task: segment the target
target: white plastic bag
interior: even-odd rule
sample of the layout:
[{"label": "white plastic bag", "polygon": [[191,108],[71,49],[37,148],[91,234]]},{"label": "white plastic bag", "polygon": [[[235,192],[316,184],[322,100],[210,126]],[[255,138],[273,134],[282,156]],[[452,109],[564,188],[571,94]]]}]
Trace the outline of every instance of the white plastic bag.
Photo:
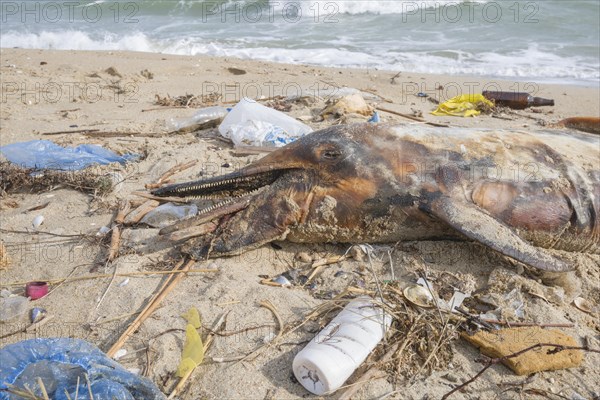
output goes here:
[{"label": "white plastic bag", "polygon": [[281,112],[262,105],[251,99],[244,98],[230,111],[218,128],[221,135],[232,140],[235,146],[245,145],[254,146],[258,146],[281,147],[312,131],[310,127]]}]

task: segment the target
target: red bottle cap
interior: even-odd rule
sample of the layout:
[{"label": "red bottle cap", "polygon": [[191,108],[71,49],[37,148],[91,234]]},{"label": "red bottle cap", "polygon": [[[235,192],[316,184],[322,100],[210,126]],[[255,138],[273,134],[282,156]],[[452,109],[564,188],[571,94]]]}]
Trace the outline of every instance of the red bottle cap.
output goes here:
[{"label": "red bottle cap", "polygon": [[48,294],[48,284],[45,282],[27,282],[25,290],[26,296],[31,298],[31,300],[36,300],[43,297]]}]

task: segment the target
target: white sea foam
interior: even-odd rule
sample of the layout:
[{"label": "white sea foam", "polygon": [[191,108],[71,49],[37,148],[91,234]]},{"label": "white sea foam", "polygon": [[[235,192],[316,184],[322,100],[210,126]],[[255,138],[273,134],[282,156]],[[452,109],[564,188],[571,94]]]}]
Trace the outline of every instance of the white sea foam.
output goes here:
[{"label": "white sea foam", "polygon": [[38,34],[32,33],[19,33],[12,31],[0,35],[0,47],[7,48],[17,47],[22,48],[45,49],[70,50],[123,50],[149,52],[157,51],[144,33],[133,33],[129,35],[122,36],[111,33],[106,33],[100,37],[96,38],[92,38],[88,33],[74,30],[69,31],[51,32],[44,31]]},{"label": "white sea foam", "polygon": [[224,43],[193,38],[153,40],[143,33],[137,33],[121,36],[108,33],[92,38],[89,34],[79,31],[64,31],[62,32],[43,32],[39,34],[9,32],[1,36],[0,43],[1,47],[39,48],[67,50],[125,50],[184,55],[206,55],[245,58],[286,63],[344,67],[373,68],[427,73],[477,75],[523,79],[532,78],[551,80],[555,78],[564,78],[569,80],[596,81],[600,79],[600,66],[541,50],[535,45],[531,45],[528,49],[505,54],[490,52],[482,52],[475,54],[464,51],[389,51],[373,49],[366,51],[325,48],[276,48],[253,45],[250,41],[241,39],[236,42]]},{"label": "white sea foam", "polygon": [[[338,0],[334,1],[330,0],[301,0],[302,12],[306,15],[313,15],[318,11],[323,17],[328,15],[333,18],[338,14],[363,14],[367,13],[374,14],[401,14],[405,13],[412,14],[420,10],[440,8],[441,7],[454,7],[462,3],[484,3],[489,0],[476,0],[472,1],[464,0]],[[288,0],[273,0],[272,3],[275,9],[280,10],[290,6],[296,1]]]},{"label": "white sea foam", "polygon": [[[562,1],[548,0],[538,4],[539,9],[534,9],[538,23],[525,23],[531,16],[532,9],[521,8],[518,16],[512,4],[491,1],[466,2],[459,0],[424,0],[420,1],[386,0],[270,0],[269,5],[276,8],[300,2],[303,15],[297,22],[292,22],[280,11],[270,20],[265,14],[259,22],[237,17],[244,16],[244,5],[256,4],[255,0],[147,0],[134,17],[140,21],[134,24],[114,21],[113,9],[107,8],[104,19],[93,24],[80,20],[66,26],[51,23],[23,24],[16,16],[0,27],[0,47],[11,47],[74,50],[124,50],[189,55],[211,55],[328,66],[368,68],[429,73],[475,75],[523,80],[575,82],[599,84],[600,76],[600,50],[596,16],[600,10],[600,4],[595,0],[574,0],[577,6],[565,8]],[[503,19],[497,23],[491,23],[479,13],[456,21],[451,20],[451,13],[441,12],[452,7],[477,7],[496,6],[503,6]],[[208,1],[225,6],[234,5],[234,13],[205,15],[201,6]],[[96,0],[97,4],[114,5],[114,0]],[[337,23],[325,23],[326,16],[334,17]],[[321,18],[313,18],[317,9]],[[267,3],[259,2],[264,9]],[[420,17],[417,10],[424,11]]]}]

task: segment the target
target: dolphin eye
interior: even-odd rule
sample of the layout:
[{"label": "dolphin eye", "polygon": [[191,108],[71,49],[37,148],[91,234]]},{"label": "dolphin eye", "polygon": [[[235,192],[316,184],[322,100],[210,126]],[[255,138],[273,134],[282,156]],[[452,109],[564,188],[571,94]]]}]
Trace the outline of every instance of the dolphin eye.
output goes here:
[{"label": "dolphin eye", "polygon": [[333,149],[328,149],[330,150],[326,150],[322,153],[322,157],[329,160],[333,160],[339,158],[341,155],[341,151]]}]

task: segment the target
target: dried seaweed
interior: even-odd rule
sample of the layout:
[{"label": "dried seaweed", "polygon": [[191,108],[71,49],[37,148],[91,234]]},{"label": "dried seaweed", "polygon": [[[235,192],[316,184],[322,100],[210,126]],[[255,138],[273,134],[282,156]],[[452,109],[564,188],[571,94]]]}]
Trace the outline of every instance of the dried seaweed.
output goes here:
[{"label": "dried seaweed", "polygon": [[24,192],[37,193],[58,187],[66,187],[87,193],[92,193],[98,195],[104,195],[112,191],[114,184],[113,180],[109,174],[98,173],[98,169],[87,169],[80,171],[64,171],[28,168],[23,168],[12,163],[8,162],[0,162],[0,194],[4,195],[6,194]]},{"label": "dried seaweed", "polygon": [[212,92],[205,95],[196,95],[188,94],[175,97],[168,95],[162,98],[159,94],[155,95],[155,105],[171,107],[189,107],[194,108],[215,105],[222,97],[220,93]]}]

